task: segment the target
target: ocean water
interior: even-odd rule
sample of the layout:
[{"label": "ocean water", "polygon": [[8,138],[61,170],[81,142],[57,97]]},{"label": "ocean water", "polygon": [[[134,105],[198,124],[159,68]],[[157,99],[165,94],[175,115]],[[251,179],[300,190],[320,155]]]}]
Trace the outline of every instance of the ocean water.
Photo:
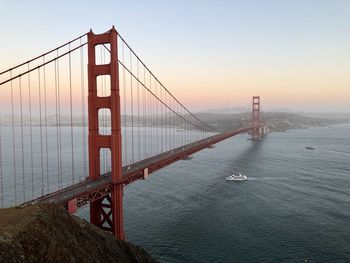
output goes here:
[{"label": "ocean water", "polygon": [[[350,124],[331,127],[310,128],[305,130],[294,130],[282,133],[272,133],[260,142],[247,141],[248,135],[240,135],[220,143],[213,149],[207,149],[194,155],[191,161],[180,161],[152,175],[145,181],[139,181],[126,187],[124,196],[125,228],[127,239],[133,243],[141,246],[162,262],[328,262],[350,262]],[[224,177],[235,172],[240,172],[248,176],[248,182],[227,182]],[[318,147],[315,151],[305,149],[306,144]]]},{"label": "ocean water", "polygon": [[[248,140],[249,136],[245,134],[234,137],[217,144],[214,149],[206,149],[194,155],[192,160],[180,161],[153,174],[146,181],[138,181],[126,187],[124,194],[124,220],[127,240],[144,248],[163,263],[199,262],[350,262],[350,124],[330,127],[311,128],[304,130],[294,130],[282,133],[271,133],[261,141],[255,142]],[[60,169],[57,162],[58,154],[56,147],[56,128],[48,127],[48,160],[40,158],[41,152],[46,153],[45,145],[40,139],[39,127],[33,127],[33,160],[34,170],[31,172],[30,143],[28,129],[24,133],[24,160],[22,164],[22,141],[20,131],[16,127],[16,177],[14,174],[11,127],[1,127],[2,162],[2,183],[0,197],[5,207],[14,203],[14,193],[17,193],[17,204],[46,192],[47,188],[52,191],[57,189]],[[62,186],[72,184],[72,168],[74,168],[76,182],[84,178],[83,153],[81,128],[74,128],[74,166],[70,162],[70,129],[62,126],[63,139],[62,144]],[[240,172],[248,176],[248,182],[227,182],[224,178],[234,172]],[[88,208],[79,210],[78,215],[88,219]],[[316,145],[316,151],[306,150],[306,145]],[[132,157],[129,149],[124,162]],[[142,152],[141,159],[148,154]],[[142,133],[148,134],[143,127]],[[174,132],[177,137],[182,134]]]}]

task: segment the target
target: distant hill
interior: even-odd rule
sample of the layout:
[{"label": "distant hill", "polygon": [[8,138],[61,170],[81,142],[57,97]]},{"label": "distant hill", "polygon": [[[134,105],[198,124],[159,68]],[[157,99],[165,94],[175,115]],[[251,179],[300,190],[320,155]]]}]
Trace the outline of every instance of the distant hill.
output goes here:
[{"label": "distant hill", "polygon": [[229,114],[244,113],[248,111],[248,108],[242,107],[231,107],[233,108],[228,108],[214,109],[210,109],[200,112],[202,113],[206,113],[223,114]]},{"label": "distant hill", "polygon": [[[281,112],[263,112],[262,116],[262,120],[268,125],[271,131],[284,131],[290,129],[309,128],[307,127],[323,126],[332,125],[342,123],[350,123],[350,115],[327,115],[322,117],[320,116],[315,117],[314,115],[310,116],[300,114]],[[250,113],[226,114],[204,113],[198,113],[195,115],[202,120],[222,131],[240,127],[240,126],[249,124],[251,118]]]}]

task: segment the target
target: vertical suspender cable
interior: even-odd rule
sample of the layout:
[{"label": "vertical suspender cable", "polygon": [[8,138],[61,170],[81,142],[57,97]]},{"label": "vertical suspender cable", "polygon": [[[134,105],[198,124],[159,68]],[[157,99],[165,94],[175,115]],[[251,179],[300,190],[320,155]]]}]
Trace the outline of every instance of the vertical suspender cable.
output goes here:
[{"label": "vertical suspender cable", "polygon": [[[152,135],[153,131],[152,120],[152,116],[151,99],[151,94],[152,93],[148,92],[148,103],[149,121],[149,152],[150,156],[152,156],[153,150],[153,139]],[[149,88],[151,91],[151,75],[149,75]]]},{"label": "vertical suspender cable", "polygon": [[188,121],[187,125],[188,129],[187,128],[188,143],[191,143],[191,126],[189,120],[190,116],[191,115],[187,114],[187,118],[186,118]]},{"label": "vertical suspender cable", "polygon": [[151,152],[151,119],[150,102],[150,95],[149,91],[146,91],[146,100],[147,118],[147,157],[149,157]]},{"label": "vertical suspender cable", "polygon": [[154,135],[155,141],[154,139],[155,149],[155,154],[158,154],[159,146],[159,140],[157,128],[158,116],[158,100],[157,102],[155,98],[156,95],[157,97],[157,82],[155,79],[154,86],[154,92],[155,96],[154,97],[153,95],[154,114]]},{"label": "vertical suspender cable", "polygon": [[[186,133],[185,131],[186,125],[187,124],[183,122],[182,126],[183,130],[182,135],[182,144],[185,145],[186,143],[186,135],[185,137]],[[182,114],[183,118],[185,117],[185,113],[183,107],[182,109]]]},{"label": "vertical suspender cable", "polygon": [[176,102],[173,98],[172,108],[174,112],[173,113],[172,123],[173,129],[173,148],[177,147],[176,146],[175,131],[176,131],[175,128],[175,121],[176,117],[175,112],[176,112],[175,107]]},{"label": "vertical suspender cable", "polygon": [[[124,149],[124,156],[123,160],[125,160],[125,165],[128,164],[128,159],[127,152],[128,154],[127,148],[128,142],[127,138],[126,121],[126,84],[125,71],[125,67],[123,67],[123,106],[124,110],[123,114],[124,124],[124,145],[122,146]],[[125,61],[124,46],[124,42],[122,42],[122,62],[124,66]]]},{"label": "vertical suspender cable", "polygon": [[173,131],[174,146],[176,149],[177,144],[176,137],[176,120],[177,116],[176,113],[176,107],[177,103],[174,99],[173,104],[174,115],[173,119],[174,133]]},{"label": "vertical suspender cable", "polygon": [[57,67],[57,61],[56,59],[54,63],[55,75],[55,105],[56,123],[56,139],[57,157],[57,179],[58,179],[57,183],[57,188],[60,189],[60,164],[59,145],[59,132],[58,128],[59,126],[58,107],[58,90]]},{"label": "vertical suspender cable", "polygon": [[[179,138],[179,142],[182,147],[184,145],[183,140],[183,135],[182,131]],[[180,116],[179,128],[182,129],[183,123],[183,121]],[[182,108],[180,104],[179,107],[179,115],[182,116]]]},{"label": "vertical suspender cable", "polygon": [[[138,106],[137,107],[137,113],[138,119],[137,117],[138,127],[137,125],[138,133],[138,161],[142,160],[141,159],[141,151],[140,147],[141,141],[140,143],[141,138],[140,133],[140,101],[139,86],[139,82],[138,80],[137,83],[137,102]],[[139,80],[139,61],[137,58],[137,79]]]},{"label": "vertical suspender cable", "polygon": [[[151,149],[151,119],[150,102],[150,94],[148,90],[146,93],[146,99],[147,117],[147,151],[147,157],[151,156],[150,155]],[[148,81],[149,83],[150,81],[150,77]]]},{"label": "vertical suspender cable", "polygon": [[[162,116],[161,112],[162,110],[162,106],[161,102],[162,100],[161,93],[161,89],[160,85],[159,88],[157,85],[157,96],[160,100],[159,102],[157,99],[157,131],[158,145],[159,153],[162,153],[163,151],[163,146],[162,129]],[[156,82],[157,84],[157,81]]]},{"label": "vertical suspender cable", "polygon": [[178,105],[175,101],[174,103],[174,133],[175,149],[178,145],[177,134],[177,121],[178,119],[177,112]]},{"label": "vertical suspender cable", "polygon": [[[164,144],[163,140],[164,142],[163,125],[163,104],[160,104],[160,130],[161,146],[161,152],[165,152],[164,148]],[[163,90],[161,86],[160,87],[160,97],[161,101],[165,101],[163,99]]]},{"label": "vertical suspender cable", "polygon": [[[191,140],[191,144],[194,140],[193,139],[193,133],[194,127],[195,126],[191,125],[190,136]],[[191,124],[193,123],[192,120],[193,119],[192,116],[189,116],[189,120]]]},{"label": "vertical suspender cable", "polygon": [[192,141],[194,142],[196,140],[196,136],[197,128],[195,125],[195,122],[194,117],[191,117],[193,125],[192,130]]},{"label": "vertical suspender cable", "polygon": [[[153,134],[153,130],[154,126],[153,123],[153,96],[150,92],[149,97],[149,103],[151,118],[150,117],[151,123],[150,121],[151,127],[151,134],[150,138],[151,144],[151,157],[154,153],[154,149]],[[150,91],[152,91],[152,77],[150,74]]]},{"label": "vertical suspender cable", "polygon": [[[182,126],[185,132],[183,132],[181,138],[182,136],[182,144],[184,144],[185,146],[186,142],[186,122],[183,122]],[[185,117],[185,112],[183,108],[182,111],[182,115],[185,119],[186,115]]]},{"label": "vertical suspender cable", "polygon": [[173,116],[173,112],[171,111],[172,107],[172,98],[173,97],[169,96],[169,105],[170,109],[169,110],[169,116],[170,132],[170,149],[173,149],[173,120],[172,122]]},{"label": "vertical suspender cable", "polygon": [[[166,153],[167,149],[167,130],[166,115],[167,109],[165,105],[163,105],[163,123],[162,125],[163,129],[164,145],[164,150]],[[166,92],[162,87],[163,97],[164,102],[166,105]]]},{"label": "vertical suspender cable", "polygon": [[38,68],[38,88],[39,94],[38,92],[39,98],[39,119],[40,137],[40,153],[41,171],[41,195],[45,194],[44,193],[44,177],[43,158],[43,145],[42,126],[42,114],[41,95],[41,83],[40,68]]},{"label": "vertical suspender cable", "polygon": [[184,130],[183,139],[185,146],[187,143],[187,122],[185,121],[186,117],[186,110],[182,108],[182,115],[184,119],[183,128]]},{"label": "vertical suspender cable", "polygon": [[24,157],[24,140],[23,121],[23,105],[22,94],[22,90],[21,77],[19,77],[19,83],[20,101],[20,116],[21,134],[21,143],[22,161],[22,184],[23,198],[24,203],[26,199],[25,196],[25,176]]},{"label": "vertical suspender cable", "polygon": [[[49,193],[49,173],[48,154],[48,132],[47,113],[47,99],[46,80],[46,66],[44,66],[43,69],[43,78],[44,84],[43,82],[44,88],[44,106],[45,124],[45,137],[46,155],[46,173],[47,189],[47,193]],[[43,63],[45,63],[45,56],[43,56]]]},{"label": "vertical suspender cable", "polygon": [[[158,108],[157,113],[158,124],[157,126],[158,134],[157,132],[158,141],[160,141],[159,146],[157,146],[161,149],[159,149],[159,153],[162,153],[163,151],[163,146],[162,129],[162,115],[161,113],[162,109],[162,105],[161,103],[157,101]],[[157,95],[162,101],[161,91],[161,87],[159,87],[159,94]]]},{"label": "vertical suspender cable", "polygon": [[[143,87],[142,91],[143,95],[143,108],[144,124],[143,126],[145,127],[143,133],[143,158],[146,158],[147,154],[147,131],[148,127],[147,126],[147,114],[146,109],[147,111],[146,102],[146,91]],[[146,74],[145,67],[143,67],[143,84],[146,85]]]},{"label": "vertical suspender cable", "polygon": [[193,130],[192,119],[191,121],[192,117],[193,116],[189,115],[188,118],[190,130],[189,129],[190,143],[194,142],[193,141],[193,137],[192,139],[193,132]]},{"label": "vertical suspender cable", "polygon": [[[34,174],[33,155],[33,139],[32,132],[32,113],[31,94],[31,88],[30,73],[28,73],[28,83],[29,101],[29,113],[30,137],[30,148],[31,172],[31,185],[32,195],[32,199],[34,199]],[[29,62],[28,64],[28,70],[30,69]]]},{"label": "vertical suspender cable", "polygon": [[[148,149],[149,147],[147,154],[148,152],[148,158],[152,152],[152,131],[151,114],[151,105],[150,101],[151,101],[150,97],[151,95],[148,90],[147,95],[147,102],[148,120],[148,126],[149,124],[148,133]],[[151,74],[149,77],[149,82],[151,82]]]},{"label": "vertical suspender cable", "polygon": [[146,97],[146,113],[147,111],[146,117],[147,115],[146,120],[147,124],[146,125],[147,129],[145,130],[147,131],[146,134],[147,145],[146,154],[147,154],[146,157],[149,157],[151,143],[150,145],[150,126],[151,128],[150,122],[150,118],[149,101],[149,91],[147,90],[145,91]]},{"label": "vertical suspender cable", "polygon": [[[150,100],[151,98],[151,107],[152,123],[152,152],[152,156],[154,156],[156,152],[156,148],[155,135],[155,119],[154,121],[155,113],[155,108],[154,97],[151,93]],[[154,93],[153,89],[152,91],[153,80],[151,86],[151,91]]]},{"label": "vertical suspender cable", "polygon": [[173,147],[173,124],[172,120],[173,116],[172,107],[172,98],[169,93],[169,96],[169,124],[170,128],[169,132],[170,144],[170,149],[174,148]]},{"label": "vertical suspender cable", "polygon": [[187,118],[186,118],[188,122],[187,126],[188,128],[188,143],[191,143],[191,127],[190,120],[190,116],[191,115],[187,114]]},{"label": "vertical suspender cable", "polygon": [[[178,133],[176,135],[178,147],[179,146],[183,145],[181,143],[181,137],[179,139],[179,137]],[[177,117],[178,121],[177,124],[177,128],[181,127],[181,121],[182,121],[180,117]],[[181,117],[181,111],[180,113],[181,108],[179,104],[177,104],[178,108],[177,106],[177,112]],[[181,136],[181,133],[180,135]]]},{"label": "vertical suspender cable", "polygon": [[[86,140],[86,136],[85,121],[86,121],[85,114],[85,92],[84,73],[84,58],[83,47],[81,47],[80,50],[80,57],[81,77],[81,96],[82,106],[81,110],[82,124],[81,123],[82,129],[82,137],[83,157],[83,175],[85,179],[88,175],[87,174],[87,162],[86,158],[87,158]],[[80,39],[80,45],[82,42],[81,37]]]},{"label": "vertical suspender cable", "polygon": [[[131,126],[132,124],[131,131],[131,135],[132,151],[132,155],[131,160],[132,158],[132,163],[134,163],[134,124],[133,107],[133,82],[132,80],[133,78],[131,73],[130,75],[130,93],[131,111]],[[132,55],[131,51],[129,51],[130,55],[130,72],[132,73]]]},{"label": "vertical suspender cable", "polygon": [[[61,114],[60,95],[60,72],[59,61],[57,58],[57,77],[58,83],[57,81],[58,95],[58,121],[59,139],[59,152],[60,158],[59,156],[60,164],[60,188],[62,188],[63,180],[63,176],[62,169],[63,171],[62,162],[62,142],[61,123]],[[57,57],[58,55],[58,50],[57,52]]]},{"label": "vertical suspender cable", "polygon": [[[167,121],[169,134],[168,137],[169,150],[171,150],[171,111],[169,107],[168,110],[168,119]],[[168,97],[167,101],[168,100],[167,104],[170,108],[171,106],[171,96],[169,96]],[[169,95],[171,94],[168,94],[168,91],[167,94]]]},{"label": "vertical suspender cable", "polygon": [[[158,108],[157,113],[157,130],[158,144],[159,153],[161,153],[163,152],[162,147],[163,149],[163,140],[161,130],[162,132],[161,126],[162,128],[162,117],[161,113],[162,109],[162,105],[160,101],[157,101]],[[159,85],[157,92],[158,91],[157,97],[158,96],[162,101],[161,96],[161,88]]]},{"label": "vertical suspender cable", "polygon": [[155,97],[156,96],[158,96],[157,93],[157,81],[155,80],[154,84],[155,88],[154,92],[155,96],[154,97],[153,95],[154,111],[154,119],[155,117],[154,125],[155,129],[154,129],[155,147],[155,153],[158,154],[159,148],[158,130],[157,124],[158,122],[158,102]]},{"label": "vertical suspender cable", "polygon": [[174,122],[175,128],[174,137],[175,143],[175,147],[179,146],[178,145],[177,136],[177,120],[178,116],[176,115],[178,107],[178,105],[176,102],[174,106],[175,115]]},{"label": "vertical suspender cable", "polygon": [[169,150],[173,149],[172,148],[172,132],[171,117],[172,117],[171,115],[172,113],[170,109],[171,107],[171,96],[169,96],[168,106],[170,107],[168,111],[168,119],[169,135]]},{"label": "vertical suspender cable", "polygon": [[[157,145],[156,128],[156,102],[155,97],[156,96],[152,95],[152,103],[153,125],[153,137],[154,151],[154,155],[158,154],[157,153]],[[156,81],[154,78],[154,90],[155,89]],[[156,90],[155,90],[152,92],[155,94],[156,94]]]},{"label": "vertical suspender cable", "polygon": [[[188,128],[189,130],[188,126],[188,122],[186,122],[185,125],[186,129],[185,127],[186,134],[185,135],[186,140],[186,144],[188,144]],[[184,117],[187,118],[187,116]]]},{"label": "vertical suspender cable", "polygon": [[[71,159],[72,167],[71,165],[72,177],[72,183],[73,185],[75,181],[74,166],[74,145],[73,126],[73,113],[72,90],[72,78],[71,59],[71,55],[70,51],[68,55],[69,57],[69,80],[70,98],[70,126],[71,152]],[[69,43],[69,45],[69,52],[71,48]]]},{"label": "vertical suspender cable", "polygon": [[[168,109],[165,105],[164,107],[164,121],[165,137],[165,151],[168,151],[168,124],[167,120],[168,116]],[[167,104],[167,93],[164,89],[164,102],[166,106]]]},{"label": "vertical suspender cable", "polygon": [[[187,124],[188,126],[187,122],[184,122],[184,136],[185,144],[189,143],[188,142],[187,133],[187,126],[188,128]],[[184,112],[184,118],[186,118],[186,112]]]},{"label": "vertical suspender cable", "polygon": [[[16,138],[15,134],[15,130],[14,111],[14,104],[13,85],[13,81],[11,80],[10,84],[11,90],[11,112],[12,118],[11,116],[12,122],[12,139],[13,147],[12,145],[13,151],[13,162],[14,180],[14,188],[15,204],[17,204],[17,190],[16,192],[17,179],[16,160],[17,162],[16,153],[16,147],[15,138]],[[12,72],[10,69],[10,78],[12,79]]]},{"label": "vertical suspender cable", "polygon": [[[165,139],[166,147],[166,151],[168,151],[169,150],[168,145],[168,133],[169,129],[168,118],[168,110],[169,112],[168,108],[165,108],[165,113],[166,117],[165,115],[166,121],[165,119],[166,131]],[[167,93],[165,90],[165,103],[167,106]]]}]

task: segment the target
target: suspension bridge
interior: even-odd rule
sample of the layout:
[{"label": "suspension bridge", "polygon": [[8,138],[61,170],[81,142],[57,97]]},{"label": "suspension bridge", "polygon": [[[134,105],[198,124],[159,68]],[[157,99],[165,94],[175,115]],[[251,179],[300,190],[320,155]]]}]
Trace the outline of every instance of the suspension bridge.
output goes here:
[{"label": "suspension bridge", "polygon": [[114,28],[102,34],[95,34],[91,31],[76,38],[52,50],[0,73],[1,112],[0,117],[0,207],[6,207],[44,202],[52,202],[62,205],[72,213],[86,205],[90,205],[90,221],[97,226],[113,233],[118,239],[125,239],[123,223],[123,188],[130,183],[146,178],[156,171],[177,161],[185,159],[196,153],[230,137],[244,133],[249,133],[253,140],[259,140],[266,132],[266,126],[262,123],[260,97],[255,95],[252,100],[250,117],[241,126],[225,132],[204,122],[187,108],[167,89],[144,63],[119,33]]}]

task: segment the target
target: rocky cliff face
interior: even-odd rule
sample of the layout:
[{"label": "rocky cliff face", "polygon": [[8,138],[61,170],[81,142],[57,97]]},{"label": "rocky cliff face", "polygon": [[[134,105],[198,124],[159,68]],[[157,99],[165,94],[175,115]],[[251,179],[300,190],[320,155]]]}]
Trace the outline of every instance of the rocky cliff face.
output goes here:
[{"label": "rocky cliff face", "polygon": [[112,235],[94,226],[83,220],[69,214],[62,208],[54,204],[42,204],[40,205],[30,206],[23,208],[16,208],[0,209],[0,262],[105,262],[157,262],[142,248],[123,241],[118,240]]}]

